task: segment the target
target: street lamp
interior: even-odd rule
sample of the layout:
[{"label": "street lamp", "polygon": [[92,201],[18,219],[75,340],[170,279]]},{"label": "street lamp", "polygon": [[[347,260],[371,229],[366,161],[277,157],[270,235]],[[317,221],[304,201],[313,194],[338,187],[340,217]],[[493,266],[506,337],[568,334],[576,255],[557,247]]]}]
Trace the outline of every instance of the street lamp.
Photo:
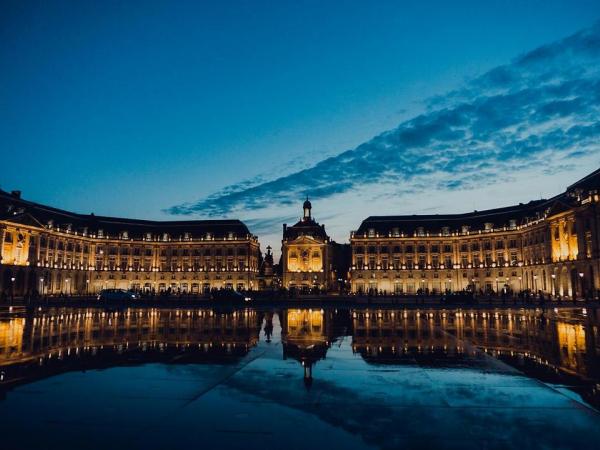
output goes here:
[{"label": "street lamp", "polygon": [[555,296],[557,295],[556,278],[556,274],[552,273],[554,274],[551,274],[552,281],[553,295]]},{"label": "street lamp", "polygon": [[41,293],[42,297],[44,294],[44,278],[42,277],[40,277]]},{"label": "street lamp", "polygon": [[11,282],[11,301],[14,301],[14,289],[15,277],[12,277],[10,278]]}]

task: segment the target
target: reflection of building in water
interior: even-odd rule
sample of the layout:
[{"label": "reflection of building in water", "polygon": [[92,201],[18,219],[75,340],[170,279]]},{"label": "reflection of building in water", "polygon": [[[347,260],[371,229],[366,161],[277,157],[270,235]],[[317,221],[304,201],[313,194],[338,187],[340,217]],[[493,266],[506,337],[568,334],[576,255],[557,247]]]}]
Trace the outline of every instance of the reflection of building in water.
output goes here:
[{"label": "reflection of building in water", "polygon": [[305,382],[309,385],[312,381],[312,366],[318,361],[325,358],[327,350],[330,346],[331,338],[328,326],[332,322],[327,318],[331,313],[329,310],[327,314],[321,309],[295,309],[288,310],[281,315],[283,354],[284,358],[291,357],[299,361],[304,368],[304,376]]},{"label": "reflection of building in water", "polygon": [[386,362],[423,355],[425,360],[428,354],[450,358],[474,355],[476,346],[497,356],[505,355],[531,359],[538,363],[589,378],[599,377],[596,360],[600,352],[598,337],[598,316],[573,317],[568,311],[551,314],[544,314],[538,311],[492,311],[474,310],[470,311],[410,310],[354,310],[353,315],[353,349],[370,362]]},{"label": "reflection of building in water", "polygon": [[153,309],[127,309],[120,311],[106,311],[99,309],[54,309],[47,312],[0,321],[0,369],[3,373],[5,382],[11,382],[18,378],[38,378],[62,371],[81,369],[81,365],[89,368],[154,361],[203,362],[232,362],[247,354],[250,348],[257,343],[262,321],[261,315],[250,309],[221,313],[212,310],[184,309],[173,310]]}]

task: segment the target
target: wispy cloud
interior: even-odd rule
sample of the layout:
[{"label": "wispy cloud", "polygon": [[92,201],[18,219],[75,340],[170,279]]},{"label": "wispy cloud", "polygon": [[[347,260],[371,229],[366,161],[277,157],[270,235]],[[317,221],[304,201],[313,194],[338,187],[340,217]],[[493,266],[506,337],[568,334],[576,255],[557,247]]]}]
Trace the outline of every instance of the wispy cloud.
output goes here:
[{"label": "wispy cloud", "polygon": [[[600,23],[572,36],[529,52],[466,83],[459,89],[428,100],[426,112],[402,123],[396,128],[381,134],[353,149],[325,159],[312,166],[272,180],[256,179],[232,185],[192,204],[176,205],[167,211],[173,214],[215,216],[229,215],[294,204],[306,193],[315,199],[324,199],[345,194],[369,191],[370,187],[384,183],[387,187],[385,195],[400,196],[422,189],[466,190],[503,181],[525,170],[536,168],[541,173],[551,174],[592,153],[600,154]],[[373,189],[373,195],[381,195],[380,191]],[[272,226],[257,224],[261,228]]]}]

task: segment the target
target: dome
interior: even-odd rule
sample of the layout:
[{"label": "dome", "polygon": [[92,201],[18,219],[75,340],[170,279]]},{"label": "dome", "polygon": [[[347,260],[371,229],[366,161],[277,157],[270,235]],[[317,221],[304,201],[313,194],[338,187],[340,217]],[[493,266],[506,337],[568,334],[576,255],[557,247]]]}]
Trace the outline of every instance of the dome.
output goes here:
[{"label": "dome", "polygon": [[303,209],[311,209],[312,207],[311,203],[308,199],[308,197],[306,201],[305,201],[303,205]]}]

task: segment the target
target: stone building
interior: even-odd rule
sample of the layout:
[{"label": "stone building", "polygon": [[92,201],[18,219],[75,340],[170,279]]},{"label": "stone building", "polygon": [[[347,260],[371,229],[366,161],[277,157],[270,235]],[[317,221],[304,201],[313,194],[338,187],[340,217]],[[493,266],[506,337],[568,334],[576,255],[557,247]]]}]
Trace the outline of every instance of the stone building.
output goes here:
[{"label": "stone building", "polygon": [[23,200],[17,191],[9,193],[0,190],[0,292],[8,296],[21,296],[29,293],[50,294],[91,294],[105,288],[119,288],[161,292],[201,293],[214,288],[226,288],[242,290],[258,289],[256,279],[259,269],[260,246],[256,238],[240,220],[176,221],[153,221],[105,217],[72,213]]},{"label": "stone building", "polygon": [[282,277],[283,287],[290,289],[294,288],[305,291],[315,288],[328,290],[331,286],[334,274],[332,268],[332,248],[331,241],[325,230],[325,226],[316,222],[312,216],[312,203],[307,199],[303,205],[303,217],[294,225],[289,227],[284,223],[283,228],[282,253]]},{"label": "stone building", "polygon": [[548,200],[538,200],[514,206],[461,214],[385,216],[370,217],[364,220],[358,230],[351,233],[352,260],[350,271],[352,292],[412,293],[423,292],[436,294],[448,290],[467,290],[492,292],[528,290],[567,297],[582,297],[596,295],[600,282],[599,256],[600,216],[598,205],[600,198],[600,169],[568,187],[566,192]]}]

